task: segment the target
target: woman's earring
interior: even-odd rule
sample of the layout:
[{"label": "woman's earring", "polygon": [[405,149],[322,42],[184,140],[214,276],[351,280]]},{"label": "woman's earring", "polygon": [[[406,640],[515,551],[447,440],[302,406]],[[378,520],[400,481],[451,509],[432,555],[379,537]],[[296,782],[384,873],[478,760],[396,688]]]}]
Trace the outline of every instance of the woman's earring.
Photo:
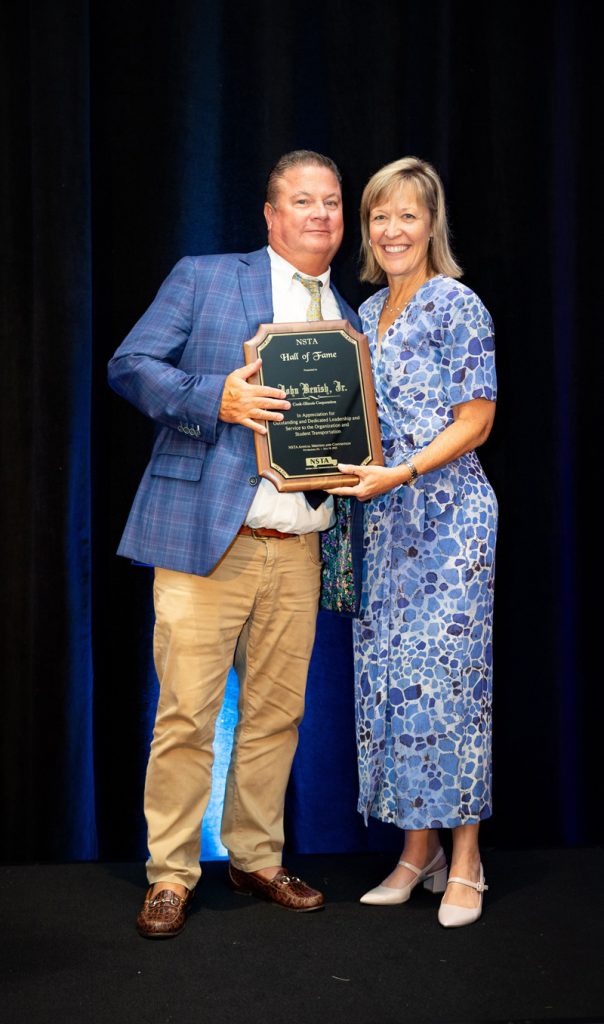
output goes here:
[{"label": "woman's earring", "polygon": [[372,247],[372,240],[369,240],[369,247]]}]

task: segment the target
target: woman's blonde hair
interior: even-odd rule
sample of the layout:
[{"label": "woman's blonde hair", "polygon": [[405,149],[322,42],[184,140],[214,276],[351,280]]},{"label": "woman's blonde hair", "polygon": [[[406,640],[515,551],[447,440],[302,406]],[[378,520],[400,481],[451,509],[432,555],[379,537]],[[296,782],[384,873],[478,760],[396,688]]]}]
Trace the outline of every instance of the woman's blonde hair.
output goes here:
[{"label": "woman's blonde hair", "polygon": [[361,248],[361,280],[376,284],[386,281],[386,275],[376,260],[369,242],[369,218],[371,210],[385,200],[389,199],[403,184],[413,184],[418,200],[430,210],[432,237],[429,244],[428,255],[429,267],[433,273],[458,278],[462,276],[462,269],[455,260],[451,251],[443,185],[437,172],[430,164],[415,157],[405,157],[383,167],[370,178],[363,191],[360,208],[362,241]]}]

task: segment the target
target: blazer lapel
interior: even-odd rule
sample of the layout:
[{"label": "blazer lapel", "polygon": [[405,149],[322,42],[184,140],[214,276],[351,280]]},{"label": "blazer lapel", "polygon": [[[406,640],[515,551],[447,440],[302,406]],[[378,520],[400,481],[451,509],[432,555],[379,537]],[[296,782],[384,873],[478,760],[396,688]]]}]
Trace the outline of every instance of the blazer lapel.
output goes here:
[{"label": "blazer lapel", "polygon": [[250,332],[250,338],[256,334],[260,323],[273,323],[272,292],[270,262],[266,248],[241,257],[238,270],[241,293],[246,316]]}]

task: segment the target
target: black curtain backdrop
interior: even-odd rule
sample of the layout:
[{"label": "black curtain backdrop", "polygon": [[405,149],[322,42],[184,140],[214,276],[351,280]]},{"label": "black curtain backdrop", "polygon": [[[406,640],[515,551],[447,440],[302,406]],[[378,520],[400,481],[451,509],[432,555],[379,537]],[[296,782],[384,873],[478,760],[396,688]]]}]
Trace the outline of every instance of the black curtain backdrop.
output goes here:
[{"label": "black curtain backdrop", "polygon": [[[2,545],[2,837],[0,856],[9,861],[140,858],[146,850],[140,798],[157,687],[151,662],[152,609],[150,571],[134,568],[113,554],[150,447],[152,426],[107,389],[105,363],[181,255],[253,249],[265,242],[262,208],[265,173],[281,152],[304,146],[329,153],[343,169],[347,236],[333,271],[348,300],[357,305],[369,292],[357,280],[358,208],[362,185],[381,164],[410,153],[432,160],[445,180],[455,247],[471,285],[496,319],[500,399],[495,431],[480,455],[500,499],[495,649],[495,816],[484,828],[485,841],[501,845],[586,844],[600,841],[602,688],[599,586],[603,580],[597,483],[601,473],[602,347],[599,246],[602,203],[598,144],[602,145],[602,5],[582,2],[518,3],[418,0],[366,3],[332,0],[314,6],[264,0],[243,4],[206,0],[5,3],[1,7],[2,246],[0,252],[2,399],[0,537]],[[356,783],[349,623],[322,614],[309,683],[308,709],[288,800],[289,843],[302,853],[393,847],[399,838],[386,826],[365,830],[355,812]]]}]

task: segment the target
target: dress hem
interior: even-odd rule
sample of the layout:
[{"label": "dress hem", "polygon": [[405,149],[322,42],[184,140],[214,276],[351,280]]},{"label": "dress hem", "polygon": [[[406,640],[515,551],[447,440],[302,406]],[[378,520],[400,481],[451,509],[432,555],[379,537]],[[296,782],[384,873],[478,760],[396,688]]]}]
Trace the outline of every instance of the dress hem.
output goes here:
[{"label": "dress hem", "polygon": [[492,817],[492,808],[486,808],[477,815],[472,815],[467,817],[454,819],[454,824],[450,823],[452,819],[448,819],[446,823],[438,819],[432,818],[429,824],[410,826],[394,816],[382,816],[372,811],[368,812],[358,807],[358,812],[362,815],[366,828],[368,825],[369,817],[387,824],[392,824],[402,830],[413,831],[425,829],[444,828],[456,828],[463,825],[478,824]]}]

